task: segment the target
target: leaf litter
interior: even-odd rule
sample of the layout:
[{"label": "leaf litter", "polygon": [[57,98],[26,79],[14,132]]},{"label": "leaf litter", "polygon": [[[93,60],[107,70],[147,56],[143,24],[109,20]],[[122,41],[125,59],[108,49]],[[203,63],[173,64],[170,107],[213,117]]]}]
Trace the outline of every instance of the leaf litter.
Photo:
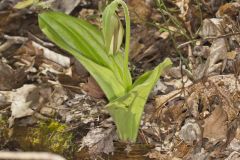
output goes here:
[{"label": "leaf litter", "polygon": [[[158,8],[155,2],[141,0],[128,2],[133,22],[132,26],[131,55],[132,62],[131,68],[134,76],[153,67],[165,57],[170,56],[175,66],[167,71],[159,80],[145,107],[137,142],[144,145],[152,145],[145,155],[134,152],[136,148],[132,147],[128,154],[136,154],[140,157],[155,159],[218,159],[233,160],[239,158],[240,144],[239,111],[240,107],[239,66],[239,50],[240,46],[239,29],[239,1],[229,2],[213,0],[209,1],[202,1],[198,3],[191,1],[160,1],[163,8]],[[106,100],[104,94],[94,80],[80,64],[76,63],[71,56],[48,42],[38,29],[36,23],[36,13],[41,12],[42,8],[31,7],[21,10],[11,9],[17,2],[4,0],[0,2],[0,8],[4,11],[0,12],[0,92],[0,117],[7,117],[9,127],[25,125],[30,127],[38,122],[53,119],[67,125],[69,131],[75,132],[75,143],[77,150],[81,148],[80,154],[86,147],[94,159],[101,153],[114,153],[118,156],[120,150],[116,145],[116,132],[113,123],[104,107]],[[97,2],[80,0],[73,3],[62,1],[55,1],[51,9],[61,11],[78,17],[83,17],[95,24],[99,25],[99,10],[95,7],[101,4]],[[10,139],[2,149],[13,149],[21,150],[21,148],[11,146],[12,143]],[[192,39],[188,39],[181,34],[192,35]],[[179,58],[179,51],[183,54],[183,58]],[[127,155],[126,151],[121,151],[121,155]],[[165,4],[169,9],[164,9]],[[101,1],[102,7],[105,2]],[[189,60],[186,64],[185,59]]]}]

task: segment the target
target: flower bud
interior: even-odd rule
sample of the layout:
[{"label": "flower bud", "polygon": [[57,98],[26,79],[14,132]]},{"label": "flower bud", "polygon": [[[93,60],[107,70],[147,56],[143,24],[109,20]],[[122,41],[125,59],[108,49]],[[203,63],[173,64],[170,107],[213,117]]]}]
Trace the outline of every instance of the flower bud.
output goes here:
[{"label": "flower bud", "polygon": [[107,55],[112,55],[116,54],[119,50],[122,43],[124,32],[124,30],[121,22],[119,18],[116,13],[117,7],[118,7],[118,3],[119,2],[115,1],[105,8],[103,15],[103,27],[102,29],[104,40],[106,51],[109,54]]},{"label": "flower bud", "polygon": [[108,46],[105,47],[108,48],[109,48],[108,53],[108,54],[113,55],[111,54],[116,54],[119,50],[121,46],[123,38],[124,32],[124,30],[120,20],[119,19],[116,15],[114,15],[111,17],[113,24],[113,30],[111,34],[110,32],[112,39],[111,37],[110,47]]}]

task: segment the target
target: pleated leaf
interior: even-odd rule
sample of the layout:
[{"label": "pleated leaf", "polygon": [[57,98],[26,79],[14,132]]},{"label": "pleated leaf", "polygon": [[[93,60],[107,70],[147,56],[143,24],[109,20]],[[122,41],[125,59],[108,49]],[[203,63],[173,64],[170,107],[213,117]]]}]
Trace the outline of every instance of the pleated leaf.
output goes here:
[{"label": "pleated leaf", "polygon": [[61,48],[67,51],[77,58],[96,80],[106,95],[109,100],[113,100],[120,96],[124,95],[126,91],[126,87],[123,82],[122,75],[123,74],[121,69],[118,69],[122,66],[116,65],[115,58],[108,56],[105,50],[104,46],[104,42],[102,34],[100,30],[86,21],[69,16],[59,12],[47,12],[39,15],[39,25],[44,34],[48,36],[47,37]]},{"label": "pleated leaf", "polygon": [[102,31],[104,39],[106,50],[109,55],[112,55],[116,53],[119,49],[122,42],[123,34],[123,28],[121,23],[117,15],[116,16],[116,11],[118,7],[119,2],[118,1],[114,1],[108,5],[105,9],[103,13],[103,19],[102,17],[103,23]]},{"label": "pleated leaf", "polygon": [[151,91],[157,81],[162,73],[164,69],[165,69],[171,65],[172,63],[170,59],[166,59],[165,61],[160,64],[153,70],[145,73],[137,79],[133,85],[132,89],[126,94],[123,96],[111,102],[106,106],[111,115],[112,116],[115,123],[116,124],[118,133],[121,140],[135,142],[137,137],[140,122],[142,113],[143,113],[144,107],[144,106]]}]

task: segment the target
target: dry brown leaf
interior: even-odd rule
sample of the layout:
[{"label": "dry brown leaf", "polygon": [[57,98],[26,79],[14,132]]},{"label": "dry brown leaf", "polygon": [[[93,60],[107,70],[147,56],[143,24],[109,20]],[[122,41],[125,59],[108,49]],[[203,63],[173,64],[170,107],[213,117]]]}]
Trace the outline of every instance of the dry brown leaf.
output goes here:
[{"label": "dry brown leaf", "polygon": [[221,6],[220,7],[217,12],[216,15],[218,17],[223,17],[224,15],[228,15],[230,17],[234,19],[239,15],[240,3],[238,2],[234,2],[232,3],[227,3]]},{"label": "dry brown leaf", "polygon": [[173,99],[176,97],[178,97],[180,95],[180,91],[182,90],[175,90],[165,95],[158,96],[156,97],[155,102],[156,107],[162,107],[164,104]]},{"label": "dry brown leaf", "polygon": [[0,26],[0,33],[6,30],[4,29],[7,28],[8,25],[11,20],[11,16],[9,15],[11,15],[11,11],[3,11],[5,12],[1,12],[0,15],[0,23],[1,21]]},{"label": "dry brown leaf", "polygon": [[47,97],[45,97],[49,102],[47,103],[49,107],[57,108],[57,107],[61,105],[67,100],[68,100],[68,95],[65,89],[60,85],[57,85],[53,87],[53,89],[52,91],[50,87],[42,88],[40,92],[42,97],[45,96]]},{"label": "dry brown leaf", "polygon": [[16,70],[14,70],[8,65],[0,61],[0,90],[9,90],[14,89],[21,86],[24,82],[26,77],[26,73],[25,73],[23,68],[20,68]]},{"label": "dry brown leaf", "polygon": [[31,84],[32,85],[25,85],[22,87],[16,90],[16,91],[13,95],[11,107],[11,116],[9,120],[9,124],[11,127],[14,123],[14,119],[19,118],[25,117],[34,114],[34,111],[30,108],[32,107],[37,103],[39,98],[38,89],[36,86]]},{"label": "dry brown leaf", "polygon": [[88,147],[89,149],[89,153],[93,155],[101,153],[105,153],[108,154],[114,151],[114,147],[113,143],[115,131],[114,133],[114,127],[113,127],[108,129],[98,128],[93,129],[84,137],[83,137],[82,141],[82,145],[80,149],[80,150],[85,147]]},{"label": "dry brown leaf", "polygon": [[53,4],[53,8],[59,11],[61,11],[67,14],[70,14],[80,2],[82,0],[55,0]]},{"label": "dry brown leaf", "polygon": [[[228,47],[227,46],[226,40],[223,38],[218,38],[208,41],[213,44],[211,45],[210,49],[207,49],[207,47],[200,47],[202,48],[199,53],[197,52],[193,53],[198,55],[205,56],[209,53],[209,55],[205,63],[202,63],[201,60],[196,61],[194,65],[195,67],[193,70],[193,77],[196,81],[202,78],[213,74],[217,71],[218,73],[224,69],[226,64]],[[203,21],[203,25],[200,34],[200,36],[204,38],[215,37],[222,35],[224,32],[224,27],[223,29],[224,23],[225,23],[223,19],[211,18],[213,19],[206,19]]]},{"label": "dry brown leaf", "polygon": [[221,5],[226,1],[224,0],[201,0],[201,1],[206,9],[207,9],[208,12],[212,13],[216,12]]},{"label": "dry brown leaf", "polygon": [[133,20],[133,22],[137,23],[141,23],[147,21],[147,20],[151,15],[151,11],[152,13],[151,7],[144,1],[146,0],[128,0],[128,8],[129,6],[131,20]]},{"label": "dry brown leaf", "polygon": [[210,53],[210,48],[207,46],[195,46],[193,51],[193,55],[198,57],[202,57],[206,59],[209,57]]},{"label": "dry brown leaf", "polygon": [[[150,152],[145,155],[146,156],[151,159],[166,160],[173,160],[169,155],[160,153],[159,151],[154,150]],[[181,159],[177,159],[175,160],[179,160]]]},{"label": "dry brown leaf", "polygon": [[10,104],[11,104],[13,94],[12,93],[14,92],[10,91],[0,91],[0,108],[4,107]]},{"label": "dry brown leaf", "polygon": [[224,160],[239,160],[240,158],[240,153],[236,151],[234,151]]},{"label": "dry brown leaf", "polygon": [[71,76],[75,77],[73,76],[78,77],[80,78],[78,79],[86,79],[89,75],[89,73],[88,72],[80,62],[74,58],[73,60],[73,64],[72,71],[73,75]]},{"label": "dry brown leaf", "polygon": [[240,140],[236,139],[235,137],[230,143],[228,146],[229,149],[236,151],[240,151]]},{"label": "dry brown leaf", "polygon": [[179,67],[172,67],[170,68],[165,70],[164,74],[162,75],[166,75],[172,77],[170,78],[179,79],[182,77],[181,68]]},{"label": "dry brown leaf", "polygon": [[[172,47],[168,40],[164,40],[160,35],[158,30],[155,29],[157,28],[147,28],[146,26],[140,25],[142,26],[137,26],[132,29],[131,43],[130,46],[130,59],[134,62],[141,62],[145,63],[141,66],[143,67],[148,66],[146,65],[152,66],[151,62],[156,60],[161,59],[166,56],[169,56],[169,50]],[[169,27],[169,29],[174,30],[173,27]]]},{"label": "dry brown leaf", "polygon": [[212,69],[213,71],[215,70],[211,68],[215,67],[214,66],[218,61],[222,60],[226,60],[227,56],[227,45],[225,39],[221,38],[218,39],[213,42],[211,47],[210,48],[209,65],[208,74],[211,73]]},{"label": "dry brown leaf", "polygon": [[192,153],[188,155],[185,157],[184,158],[184,159],[191,160],[210,160],[209,153],[203,148],[202,147],[200,151],[196,153]]},{"label": "dry brown leaf", "polygon": [[227,114],[222,107],[218,106],[216,106],[214,110],[209,117],[204,120],[204,124],[203,129],[204,127],[203,137],[211,139],[226,139],[227,133],[227,121],[228,119]]},{"label": "dry brown leaf", "polygon": [[88,81],[87,83],[83,85],[83,90],[87,92],[87,94],[95,98],[103,98],[105,95],[103,91],[101,89],[97,83],[94,79],[94,78],[90,76],[89,78],[88,76]]},{"label": "dry brown leaf", "polygon": [[236,131],[236,133],[235,138],[239,140],[240,140],[240,127],[238,127]]},{"label": "dry brown leaf", "polygon": [[[134,59],[138,56],[143,52],[145,47],[149,45],[150,44],[146,43],[145,44],[145,39],[147,42],[151,41],[148,39],[153,35],[148,35],[150,34],[146,28],[144,27],[137,27],[139,28],[135,28],[132,30],[133,36],[131,36],[130,51],[130,58],[133,59]],[[147,39],[143,37],[148,37]]]},{"label": "dry brown leaf", "polygon": [[193,92],[187,99],[186,104],[187,102],[188,108],[189,108],[192,115],[196,118],[200,117],[199,116],[199,112],[198,107],[199,109],[199,100],[200,98],[198,93],[197,92]]},{"label": "dry brown leaf", "polygon": [[227,52],[227,59],[229,60],[233,60],[237,58],[237,55],[240,54],[235,51],[230,51],[232,52]]},{"label": "dry brown leaf", "polygon": [[[91,23],[92,24],[93,24],[99,27],[100,29],[101,27],[101,18],[100,14],[101,16],[100,10],[92,9],[91,9],[82,8],[80,12],[79,11],[79,15],[78,17],[82,19],[84,19]],[[103,1],[99,1],[100,4]],[[100,9],[101,8],[100,5],[98,5]],[[94,17],[96,18],[91,18]]]},{"label": "dry brown leaf", "polygon": [[178,16],[180,17],[184,20],[186,20],[186,17],[189,7],[190,0],[176,0],[176,2],[175,2],[178,7],[179,7],[181,14]]},{"label": "dry brown leaf", "polygon": [[176,89],[182,89],[184,87],[190,86],[193,82],[185,75],[186,76],[182,76],[182,78],[178,79],[172,79],[171,81],[165,82],[165,84],[171,86]]},{"label": "dry brown leaf", "polygon": [[179,157],[177,158],[182,158],[188,153],[191,148],[191,146],[185,143],[181,143],[177,146],[176,147],[176,151],[174,152],[174,156]]},{"label": "dry brown leaf", "polygon": [[223,30],[221,23],[224,23],[223,19],[216,18],[213,18],[209,19],[204,19],[203,21],[203,25],[201,30],[199,34],[200,34],[200,36],[204,38],[209,37],[213,37],[218,36],[222,34]]},{"label": "dry brown leaf", "polygon": [[186,112],[183,111],[187,109],[186,108],[184,105],[184,101],[178,98],[177,98],[170,101],[167,102],[169,102],[168,105],[163,108],[159,108],[158,110],[161,110],[161,114],[159,115],[162,122],[168,124],[166,125],[173,124],[177,124],[175,123],[181,124],[183,120],[184,120],[186,116]]},{"label": "dry brown leaf", "polygon": [[24,12],[14,12],[11,10],[7,10],[0,12],[0,34],[1,32],[4,33],[2,32],[9,33],[15,33],[15,31],[20,30],[20,27],[22,27],[22,23],[25,18],[24,16]]}]

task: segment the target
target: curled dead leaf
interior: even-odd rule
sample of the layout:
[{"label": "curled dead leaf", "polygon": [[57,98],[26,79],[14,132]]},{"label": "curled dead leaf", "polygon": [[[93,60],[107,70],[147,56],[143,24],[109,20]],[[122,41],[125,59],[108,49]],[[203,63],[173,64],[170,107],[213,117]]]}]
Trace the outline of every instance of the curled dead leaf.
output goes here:
[{"label": "curled dead leaf", "polygon": [[144,1],[146,0],[128,0],[128,5],[130,12],[131,19],[136,23],[141,23],[147,21],[147,20],[151,15],[151,7]]},{"label": "curled dead leaf", "polygon": [[89,153],[93,155],[99,154],[100,153],[104,153],[108,154],[114,151],[113,141],[115,132],[114,133],[114,128],[110,128],[106,130],[105,130],[102,128],[97,128],[93,129],[89,132],[88,133],[84,138],[83,136],[82,142],[82,146],[80,149],[80,150],[85,147],[88,147],[89,149]]},{"label": "curled dead leaf", "polygon": [[26,73],[25,73],[23,68],[15,69],[17,70],[12,69],[12,67],[8,65],[7,64],[0,61],[0,90],[9,90],[17,88],[21,86],[24,82],[26,78]]},{"label": "curled dead leaf", "polygon": [[184,20],[186,20],[186,17],[189,7],[190,0],[176,0],[176,2],[175,2],[178,7],[179,7],[181,14],[178,16],[180,17]]},{"label": "curled dead leaf", "polygon": [[216,14],[217,17],[224,17],[222,16],[227,15],[232,18],[236,18],[239,14],[240,4],[239,2],[236,2],[232,3],[227,3],[221,6],[218,10]]},{"label": "curled dead leaf", "polygon": [[52,8],[56,10],[61,11],[67,14],[69,14],[78,6],[81,1],[82,0],[54,0],[53,5],[52,3]]},{"label": "curled dead leaf", "polygon": [[87,92],[87,94],[95,98],[103,98],[105,95],[97,83],[93,78],[94,77],[90,77],[89,76],[88,81],[87,83],[83,85],[83,90]]},{"label": "curled dead leaf", "polygon": [[211,139],[218,139],[218,140],[222,139],[226,139],[227,133],[227,121],[228,119],[227,114],[224,109],[220,106],[216,106],[214,110],[209,117],[208,117],[204,120],[204,124],[203,129],[204,127],[203,137]]},{"label": "curled dead leaf", "polygon": [[31,107],[37,102],[39,97],[37,95],[39,94],[36,94],[38,90],[38,88],[34,85],[24,85],[24,86],[16,90],[16,91],[13,95],[11,107],[11,116],[9,120],[10,126],[12,126],[15,118],[20,118],[32,115],[34,112]]}]

